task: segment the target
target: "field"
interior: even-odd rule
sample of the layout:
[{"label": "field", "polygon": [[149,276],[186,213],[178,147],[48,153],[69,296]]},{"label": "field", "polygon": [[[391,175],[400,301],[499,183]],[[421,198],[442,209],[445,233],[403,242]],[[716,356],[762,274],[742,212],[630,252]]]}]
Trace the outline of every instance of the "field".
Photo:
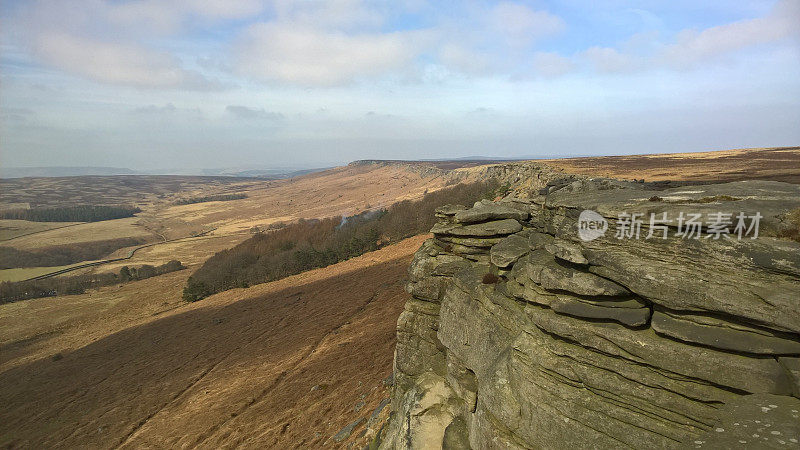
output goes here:
[{"label": "field", "polygon": [[190,305],[180,301],[180,290],[189,270],[117,287],[109,287],[79,296],[32,300],[2,306],[0,344],[4,356],[0,370],[0,400],[5,406],[0,442],[11,447],[68,447],[78,445],[97,447],[172,447],[191,445],[207,448],[238,445],[254,448],[342,447],[357,439],[365,424],[359,425],[351,437],[336,444],[331,438],[355,418],[368,417],[389,393],[385,381],[391,374],[396,319],[405,301],[403,282],[411,255],[421,243],[424,235],[336,265],[250,288],[225,292]]},{"label": "field", "polygon": [[[424,175],[400,167],[377,165],[338,167],[294,179],[272,181],[251,179],[200,177],[133,177],[76,177],[70,186],[67,178],[3,180],[5,186],[20,192],[12,193],[4,191],[4,197],[14,201],[24,198],[31,202],[31,195],[41,195],[48,202],[65,200],[58,196],[85,188],[94,191],[114,192],[101,198],[94,194],[83,195],[82,201],[132,202],[144,210],[135,217],[81,224],[46,224],[22,221],[2,221],[26,231],[23,235],[5,240],[1,244],[21,250],[31,250],[54,245],[84,243],[113,238],[141,238],[153,245],[138,251],[128,260],[82,271],[94,270],[99,271],[116,270],[123,265],[162,264],[175,258],[188,265],[200,263],[218,251],[231,247],[252,235],[255,229],[267,229],[271,224],[291,222],[298,219],[350,215],[405,199],[421,197],[426,191],[440,189],[447,181],[442,174]],[[217,201],[180,205],[175,204],[177,199],[231,192],[245,193],[247,198],[228,201]],[[4,274],[0,271],[2,279],[19,279],[19,272]],[[121,250],[108,257],[118,257],[130,252],[130,248]],[[47,268],[29,268],[37,275],[47,272]],[[125,185],[131,185],[130,193],[123,190]],[[169,192],[169,188],[189,190]],[[92,181],[99,185],[90,188]],[[55,194],[46,189],[57,189]]]},{"label": "field", "polygon": [[34,234],[48,230],[76,225],[78,223],[70,223],[34,222],[23,220],[4,220],[0,219],[0,244],[5,241],[21,237],[30,234]]},{"label": "field", "polygon": [[800,147],[785,147],[779,148],[742,149],[710,152],[620,156],[610,156],[540,160],[540,162],[574,173],[593,176],[602,176],[626,179],[644,179],[648,181],[674,180],[700,182],[727,182],[750,179],[758,179],[800,183]]},{"label": "field", "polygon": [[33,207],[54,207],[87,204],[132,204],[148,205],[169,203],[193,192],[204,192],[212,190],[216,193],[227,193],[258,186],[268,186],[270,182],[265,180],[228,177],[122,175],[118,176],[88,176],[41,178],[22,178],[0,179],[0,204],[26,203]]},{"label": "field", "polygon": [[[90,189],[79,200],[137,204],[144,211],[131,218],[83,224],[0,223],[5,246],[29,250],[55,245],[137,236],[154,245],[138,249],[130,259],[74,272],[117,271],[124,265],[159,265],[176,258],[189,268],[144,280],[97,288],[80,295],[34,299],[0,305],[0,445],[10,448],[138,447],[363,448],[378,422],[367,420],[388,394],[397,318],[408,296],[403,289],[411,256],[426,236],[418,236],[337,264],[268,283],[218,293],[193,304],[181,301],[181,292],[189,276],[211,255],[249,238],[254,230],[299,219],[350,215],[443,188],[456,180],[446,170],[457,169],[465,180],[480,169],[478,162],[365,163],[336,168],[287,180],[221,179],[209,177],[146,177],[98,177],[96,186],[86,177],[53,180],[31,179],[2,184],[3,202],[56,202],[64,193]],[[543,162],[571,172],[651,180],[667,179],[693,181],[762,178],[800,182],[800,148],[686,154],[566,159]],[[175,205],[179,198],[243,192],[247,199]],[[357,419],[366,419],[339,441],[332,437]],[[37,275],[56,268],[9,269]],[[108,257],[128,255],[133,248],[123,248]]]},{"label": "field", "polygon": [[7,281],[20,281],[44,275],[56,271],[64,269],[77,265],[76,263],[71,265],[40,267],[5,269],[0,271],[0,282]]}]

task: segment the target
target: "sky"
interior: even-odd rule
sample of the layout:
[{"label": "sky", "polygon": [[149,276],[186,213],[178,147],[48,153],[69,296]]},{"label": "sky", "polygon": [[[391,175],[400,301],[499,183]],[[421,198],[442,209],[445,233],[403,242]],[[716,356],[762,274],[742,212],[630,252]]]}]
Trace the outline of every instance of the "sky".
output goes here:
[{"label": "sky", "polygon": [[700,151],[736,148],[800,145],[800,0],[754,1],[708,0],[504,1],[230,0],[3,0],[0,4],[0,166],[107,166],[149,171],[210,168],[325,167],[360,159],[424,159],[469,157],[520,158]]}]

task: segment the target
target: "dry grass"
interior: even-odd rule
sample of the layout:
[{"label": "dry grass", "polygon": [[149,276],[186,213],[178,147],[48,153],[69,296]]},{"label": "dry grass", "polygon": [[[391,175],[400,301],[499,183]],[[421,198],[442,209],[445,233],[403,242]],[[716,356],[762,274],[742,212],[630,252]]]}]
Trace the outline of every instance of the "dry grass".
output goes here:
[{"label": "dry grass", "polygon": [[[419,236],[342,263],[251,288],[228,291],[191,305],[180,301],[180,289],[189,271],[177,272],[126,285],[106,287],[86,294],[0,305],[0,350],[4,355],[0,371],[0,400],[9,419],[0,423],[0,444],[34,448],[65,446],[111,447],[123,442],[126,448],[200,446],[217,448],[239,446],[263,448],[346,448],[365,427],[356,428],[351,438],[336,444],[329,438],[356,418],[369,416],[380,401],[390,395],[382,381],[391,373],[397,318],[407,298],[402,285],[411,256],[427,236]],[[88,389],[92,395],[70,395]]]},{"label": "dry grass", "polygon": [[786,217],[785,224],[787,226],[778,231],[777,236],[781,238],[788,239],[800,242],[800,207],[788,213]]},{"label": "dry grass", "polygon": [[569,172],[592,176],[602,176],[626,179],[643,179],[647,181],[677,180],[686,181],[705,181],[726,182],[753,179],[762,179],[800,183],[800,146],[799,147],[742,149],[710,152],[594,157],[555,159],[539,161]]}]

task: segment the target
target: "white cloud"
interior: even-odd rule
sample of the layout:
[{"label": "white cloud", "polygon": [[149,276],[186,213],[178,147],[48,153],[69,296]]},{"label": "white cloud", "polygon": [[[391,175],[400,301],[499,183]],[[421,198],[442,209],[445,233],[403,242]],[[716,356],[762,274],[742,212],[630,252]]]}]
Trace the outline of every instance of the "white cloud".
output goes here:
[{"label": "white cloud", "polygon": [[454,43],[445,43],[440,46],[438,55],[441,63],[447,66],[465,73],[483,73],[490,69],[490,58],[486,54],[475,51],[465,46]]},{"label": "white cloud", "polygon": [[375,8],[378,4],[374,2],[365,2],[361,0],[307,0],[303,1],[289,0],[274,0],[273,5],[278,21],[284,23],[293,23],[304,26],[331,29],[349,29],[353,27],[372,28],[379,26],[385,22],[385,12]]},{"label": "white cloud", "polygon": [[239,119],[262,119],[274,121],[279,121],[284,119],[285,117],[282,113],[267,111],[262,108],[255,108],[238,105],[226,105],[226,111],[230,114]]},{"label": "white cloud", "polygon": [[155,33],[161,35],[170,35],[180,32],[191,19],[198,19],[208,22],[244,19],[260,13],[265,7],[264,1],[256,0],[138,0],[122,2],[103,0],[72,0],[68,2],[46,0],[30,1],[19,9],[20,15],[17,20],[25,23],[29,32],[61,31],[82,34],[89,32],[108,34],[112,33],[116,36],[140,36],[144,33]]},{"label": "white cloud", "polygon": [[302,28],[286,24],[267,23],[254,25],[249,28],[238,50],[238,68],[242,73],[261,80],[313,86],[328,86],[348,83],[362,77],[377,76],[408,65],[414,58],[418,50],[412,33],[365,34],[351,35],[334,31],[326,32],[310,28]]},{"label": "white cloud", "polygon": [[162,106],[158,106],[153,104],[145,106],[134,108],[131,112],[138,114],[154,114],[171,113],[175,113],[177,110],[176,106],[170,102]]},{"label": "white cloud", "polygon": [[659,59],[667,64],[680,67],[691,66],[717,56],[739,50],[750,46],[769,43],[800,35],[800,0],[782,0],[776,5],[771,13],[767,17],[744,20],[710,28],[701,31],[691,30],[685,30],[678,34],[676,43],[666,47]]},{"label": "white cloud", "polygon": [[582,53],[594,66],[599,72],[610,73],[628,72],[640,67],[639,63],[635,57],[629,54],[622,53],[613,48],[603,47],[591,47]]},{"label": "white cloud", "polygon": [[150,50],[139,46],[106,42],[60,33],[43,33],[37,37],[34,47],[35,54],[45,62],[72,73],[85,76],[104,83],[123,84],[144,87],[179,87],[195,89],[208,89],[217,87],[197,73],[182,69],[178,60],[169,54]]},{"label": "white cloud", "polygon": [[575,65],[571,59],[560,55],[556,53],[546,52],[536,52],[533,56],[533,65],[534,69],[537,73],[546,77],[555,77],[563,75],[571,71],[575,68]]},{"label": "white cloud", "polygon": [[183,24],[192,17],[210,21],[242,19],[256,15],[264,9],[264,3],[258,0],[144,0],[121,3],[104,2],[96,0],[86,0],[94,3],[93,15],[108,17],[109,22],[123,26],[142,26],[146,28],[166,33],[174,33],[180,30]]},{"label": "white cloud", "polygon": [[561,18],[545,11],[535,11],[522,4],[510,2],[501,2],[494,7],[489,16],[490,22],[494,28],[505,36],[509,44],[515,46],[525,46],[542,37],[552,35],[560,32],[565,28],[565,24]]}]

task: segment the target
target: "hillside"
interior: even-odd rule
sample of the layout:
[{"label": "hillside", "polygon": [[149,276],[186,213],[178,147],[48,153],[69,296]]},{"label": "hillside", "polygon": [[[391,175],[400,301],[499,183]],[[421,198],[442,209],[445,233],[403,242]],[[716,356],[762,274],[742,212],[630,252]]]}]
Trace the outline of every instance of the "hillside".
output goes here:
[{"label": "hillside", "polygon": [[[196,445],[203,448],[237,445],[253,448],[343,447],[349,440],[335,443],[331,438],[355,419],[369,416],[388,395],[385,380],[390,377],[396,318],[405,303],[403,284],[410,258],[425,237],[420,236],[336,265],[250,288],[225,292],[190,305],[180,301],[179,289],[186,274],[179,272],[160,277],[157,284],[147,280],[119,287],[102,288],[86,295],[60,298],[57,306],[48,298],[0,306],[3,363],[0,375],[0,401],[3,405],[0,440],[4,447],[69,447],[82,444],[101,448]],[[354,429],[353,438],[364,428],[363,423]],[[24,318],[37,316],[35,324]]]},{"label": "hillside", "polygon": [[[87,242],[133,235],[158,244],[137,251],[132,259],[104,265],[101,270],[118,270],[122,265],[159,264],[176,258],[190,268],[144,280],[91,289],[84,294],[35,299],[0,306],[0,444],[13,448],[91,446],[96,448],[197,445],[202,448],[240,446],[252,448],[362,448],[386,420],[398,320],[410,296],[403,290],[414,253],[427,237],[422,235],[340,263],[268,283],[226,291],[187,305],[180,297],[188,277],[215,252],[228,249],[252,236],[251,228],[294,220],[355,213],[436,190],[459,181],[496,177],[517,193],[537,198],[584,178],[563,168],[552,168],[535,162],[503,163],[443,170],[425,163],[420,168],[409,162],[367,162],[286,180],[220,190],[216,185],[152,196],[136,217],[84,224],[65,224],[64,228],[32,227],[35,234],[12,239],[3,244],[31,250],[57,244]],[[438,234],[445,239],[444,252],[474,252],[467,257],[476,261],[488,247],[470,248],[475,242]],[[243,191],[248,197],[231,201],[174,205],[176,199]],[[633,190],[670,189],[670,183],[632,183]],[[747,160],[725,159],[727,166],[746,176]],[[708,158],[697,158],[694,173],[711,173],[720,167],[704,168]],[[410,323],[405,339],[424,331],[427,322]],[[661,171],[668,171],[673,160],[645,157],[649,162],[664,161]],[[670,202],[646,201],[646,205],[670,206]],[[621,164],[613,169],[624,175],[628,169]],[[396,387],[398,394],[406,392],[408,384]],[[369,419],[380,405],[385,405],[373,419]],[[128,195],[120,189],[115,195],[124,198]],[[417,289],[415,295],[431,295]]]},{"label": "hillside", "polygon": [[757,148],[702,152],[619,156],[606,156],[539,160],[539,162],[573,173],[595,177],[600,176],[627,179],[643,179],[647,181],[658,181],[671,180],[695,182],[726,182],[753,179],[781,181],[800,184],[800,147],[780,147],[778,148]]},{"label": "hillside", "polygon": [[[45,179],[4,180],[3,199],[10,202],[32,201],[36,198],[49,204],[67,201],[135,204],[144,210],[135,217],[89,223],[50,224],[42,227],[41,223],[15,220],[0,220],[0,245],[23,251],[30,251],[58,245],[84,245],[103,240],[127,238],[143,240],[154,245],[137,251],[131,259],[119,263],[109,264],[93,270],[117,270],[124,265],[159,265],[175,258],[188,265],[200,263],[222,249],[232,247],[251,236],[254,231],[304,218],[308,219],[356,214],[363,211],[389,205],[401,200],[419,198],[426,192],[442,188],[448,179],[442,171],[421,174],[401,166],[368,165],[340,167],[287,180],[270,181],[249,179],[202,177],[88,177]],[[247,194],[243,199],[175,205],[180,199],[231,193]],[[118,257],[128,254],[132,248],[123,248],[107,257]],[[47,271],[37,267],[31,271],[37,274]],[[0,280],[5,279],[0,269]]]}]

